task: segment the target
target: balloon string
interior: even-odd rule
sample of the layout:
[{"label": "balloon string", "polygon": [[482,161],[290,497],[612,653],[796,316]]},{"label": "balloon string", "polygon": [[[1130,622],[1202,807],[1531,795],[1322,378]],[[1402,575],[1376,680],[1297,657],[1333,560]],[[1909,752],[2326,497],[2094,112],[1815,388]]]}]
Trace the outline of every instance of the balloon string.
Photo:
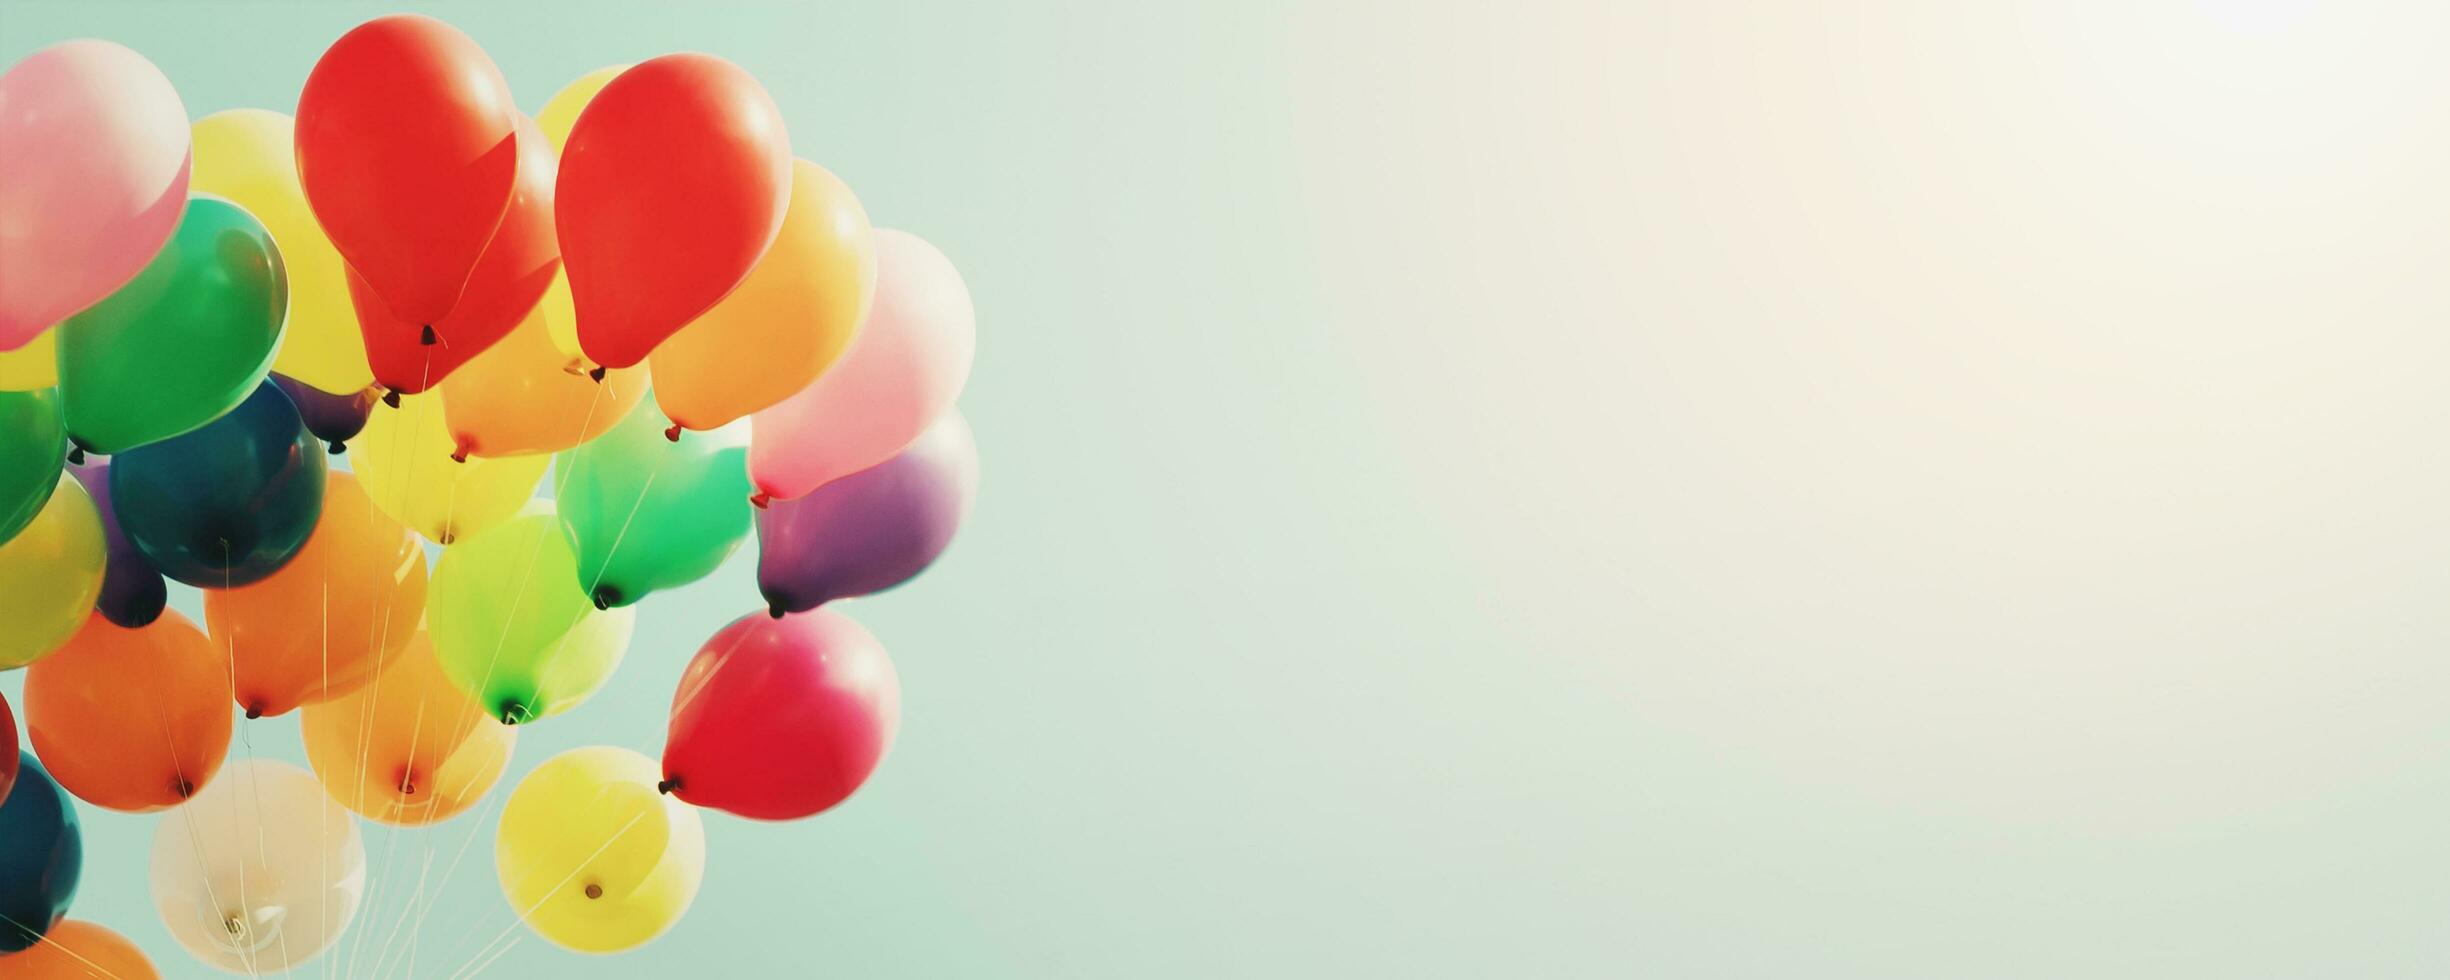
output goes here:
[{"label": "balloon string", "polygon": [[35,946],[47,943],[84,966],[89,971],[108,977],[112,980],[120,980],[119,975],[84,957],[71,948],[42,933],[38,933],[13,918],[0,913],[0,921],[4,921],[21,931],[29,938],[35,940]]},{"label": "balloon string", "polygon": [[[373,648],[375,663],[372,678],[365,682],[372,687],[358,713],[356,783],[354,812],[364,813],[371,758],[371,731],[374,718],[379,714],[380,684],[376,683],[385,670],[391,613],[397,597],[397,590],[387,590]],[[414,464],[402,466],[402,457],[421,446],[428,413],[418,412],[406,441],[393,440],[388,456],[393,474],[390,485],[399,492],[393,498],[406,501],[417,468]],[[372,911],[372,899],[388,879],[392,856],[396,850],[398,831],[386,831],[385,855],[379,875],[371,882],[362,905]],[[364,930],[354,930],[344,954],[348,965],[342,972],[352,974],[363,947]],[[419,394],[431,387],[432,349],[425,349],[420,373]],[[370,584],[384,575],[381,553],[378,548],[368,575]],[[322,694],[329,696],[328,677]],[[335,955],[334,965],[343,957]]]},{"label": "balloon string", "polygon": [[[405,923],[417,900],[423,893],[425,875],[422,871],[416,891],[402,906],[400,915],[394,922],[391,929],[377,951],[374,975],[379,976],[401,925]],[[407,753],[408,768],[413,772],[416,765],[418,744],[422,735],[422,721],[427,701],[421,694],[412,723],[412,734]],[[431,846],[426,849],[425,866],[430,872],[431,860]],[[368,774],[360,773],[362,787]],[[396,838],[400,831],[394,830],[391,834]],[[425,835],[419,834],[421,842]]]},{"label": "balloon string", "polygon": [[489,957],[474,970],[469,972],[468,977],[471,980],[490,967],[504,955],[517,946],[523,937],[514,936],[511,942],[505,945]]},{"label": "balloon string", "polygon": [[[467,853],[479,829],[488,824],[491,820],[481,819],[471,823],[442,878],[424,907],[418,913],[411,931],[410,957],[412,962],[422,943],[425,922],[442,897]],[[582,444],[603,399],[604,387],[598,380],[580,424],[569,441],[573,448]],[[513,620],[507,618],[483,678],[475,689],[480,695],[489,684]],[[561,492],[571,475],[558,459],[554,463],[554,498],[558,509]],[[489,798],[480,810],[479,817],[487,817],[507,796],[507,792],[487,793]],[[482,774],[472,766],[455,796],[466,792]],[[528,560],[528,569],[531,573],[545,539],[540,535],[535,542]],[[513,600],[513,617],[526,588],[527,579],[524,575],[520,592]],[[474,928],[473,924],[453,941],[454,950]]]},{"label": "balloon string", "polygon": [[[500,933],[480,947],[477,956],[481,957],[526,922],[533,913],[587,868],[588,864],[601,855],[616,843],[646,815],[647,811],[641,810],[592,852],[582,859],[565,875],[525,909]],[[459,980],[474,960],[451,973],[451,980]]]},{"label": "balloon string", "polygon": [[[374,719],[379,714],[381,685],[370,680],[371,689],[360,709],[357,730],[358,745],[354,812],[364,813],[371,758],[371,732]],[[407,441],[393,441],[388,455],[393,473],[391,485],[397,492],[395,499],[406,501],[418,467],[413,462],[403,467],[402,457],[421,447],[428,413],[420,411],[411,425]],[[388,877],[399,834],[397,830],[387,830],[384,856],[379,875],[372,880],[360,905],[372,912],[374,896],[380,894]],[[374,677],[378,680],[384,671],[391,607],[397,598],[397,590],[390,590],[378,625]],[[344,975],[355,975],[367,930],[353,930],[345,952]],[[419,393],[425,393],[431,386],[432,350],[425,350],[420,374]],[[383,574],[379,549],[369,576],[369,582]]]},{"label": "balloon string", "polygon": [[[210,868],[205,862],[201,836],[193,824],[194,806],[181,805],[176,807],[191,845],[191,854],[197,865],[198,880],[204,887],[215,918],[210,920],[208,928],[222,931],[227,935],[227,919],[231,912],[221,901],[214,886]],[[157,698],[153,703],[160,726],[173,759],[174,776],[184,785],[190,785],[177,761],[178,757],[175,740],[164,706]],[[242,964],[246,966],[251,976],[256,975],[249,951],[243,949],[239,951]]]},{"label": "balloon string", "polygon": [[[247,868],[242,858],[238,863],[239,912],[249,941],[245,951],[245,959],[251,978],[258,975],[255,960],[257,948],[252,941],[255,923],[253,907],[247,896]],[[228,668],[231,702],[237,702],[236,670],[237,648],[236,634],[234,630],[228,653]],[[224,592],[228,591],[232,584],[231,560],[233,553],[227,537],[220,540],[224,557]],[[240,802],[235,794],[230,794],[233,814],[231,825],[236,844],[243,844],[243,823],[236,818]],[[242,722],[241,731],[248,749],[248,777],[252,783],[254,776],[250,728]],[[261,852],[260,825],[260,799],[256,816],[259,827],[259,856]]]}]

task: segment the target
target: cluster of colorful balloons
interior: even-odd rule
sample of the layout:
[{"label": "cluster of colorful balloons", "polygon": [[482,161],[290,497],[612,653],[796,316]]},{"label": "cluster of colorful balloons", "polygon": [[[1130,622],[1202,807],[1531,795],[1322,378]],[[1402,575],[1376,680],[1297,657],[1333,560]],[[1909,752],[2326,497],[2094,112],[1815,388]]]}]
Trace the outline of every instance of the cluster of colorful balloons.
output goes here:
[{"label": "cluster of colorful balloons", "polygon": [[[484,50],[441,20],[400,14],[363,23],[331,44],[306,79],[294,115],[240,108],[193,121],[158,68],[128,48],[90,39],[46,47],[0,75],[0,669],[24,668],[25,753],[0,701],[0,975],[92,966],[123,976],[154,975],[143,955],[107,929],[63,919],[79,882],[77,801],[122,812],[160,811],[150,887],[165,925],[197,960],[235,972],[292,966],[329,949],[357,914],[367,874],[356,818],[413,827],[468,813],[509,769],[518,727],[570,711],[602,686],[628,650],[639,601],[709,575],[755,533],[762,602],[702,645],[674,696],[661,762],[623,747],[586,747],[543,761],[502,797],[496,871],[518,919],[561,946],[601,953],[643,944],[673,924],[695,896],[705,851],[697,807],[771,821],[810,816],[841,803],[872,774],[899,726],[899,683],[881,645],[833,604],[908,582],[943,553],[977,491],[976,445],[953,406],[974,356],[973,309],[958,272],[919,237],[875,228],[845,183],[792,152],[781,113],[755,78],[723,58],[685,52],[591,72],[526,116]],[[309,767],[229,756],[236,721],[299,713]],[[203,590],[201,625],[166,605],[173,584]]]}]

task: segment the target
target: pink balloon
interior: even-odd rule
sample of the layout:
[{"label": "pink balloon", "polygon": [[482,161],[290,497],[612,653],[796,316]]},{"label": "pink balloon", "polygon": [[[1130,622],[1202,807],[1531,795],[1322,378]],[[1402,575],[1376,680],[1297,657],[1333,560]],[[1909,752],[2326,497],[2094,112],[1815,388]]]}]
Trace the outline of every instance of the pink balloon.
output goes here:
[{"label": "pink balloon", "polygon": [[173,232],[184,209],[190,170],[190,134],[184,105],[164,74],[142,55],[112,42],[76,39],[39,50],[0,75],[0,271],[0,351],[18,349],[58,321],[109,295],[141,271]]},{"label": "pink balloon", "polygon": [[753,416],[747,465],[760,501],[796,499],[830,482],[886,461],[922,434],[952,403],[966,381],[975,349],[974,310],[959,273],[942,253],[915,235],[881,228],[875,232],[878,271],[874,301],[865,323],[843,358],[807,388]]}]

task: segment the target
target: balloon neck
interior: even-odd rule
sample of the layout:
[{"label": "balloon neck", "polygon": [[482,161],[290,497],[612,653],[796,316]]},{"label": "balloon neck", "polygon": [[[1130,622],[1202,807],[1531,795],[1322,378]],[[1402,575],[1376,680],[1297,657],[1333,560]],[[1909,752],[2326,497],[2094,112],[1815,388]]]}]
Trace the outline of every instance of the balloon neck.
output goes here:
[{"label": "balloon neck", "polygon": [[346,446],[344,441],[334,440],[329,443],[327,447],[327,451],[329,455],[340,455],[346,453]]},{"label": "balloon neck", "polygon": [[176,797],[182,800],[190,798],[195,791],[195,785],[182,775],[175,775],[169,784]]},{"label": "balloon neck", "polygon": [[773,498],[769,494],[761,490],[752,494],[749,499],[752,506],[760,510],[767,509]]},{"label": "balloon neck", "polygon": [[591,591],[591,598],[596,609],[601,610],[607,610],[622,602],[623,596],[619,590],[611,586],[599,586]]},{"label": "balloon neck", "polygon": [[438,341],[438,337],[433,327],[429,324],[422,326],[419,342],[421,346],[434,346]]},{"label": "balloon neck", "polygon": [[396,409],[400,407],[401,401],[400,391],[395,390],[386,390],[381,399],[386,406]]},{"label": "balloon neck", "polygon": [[254,720],[262,717],[263,710],[260,704],[252,704],[247,706],[244,712],[244,717],[249,720]]},{"label": "balloon neck", "polygon": [[605,378],[608,371],[602,364],[594,367],[587,372],[589,378],[593,381],[601,383]]},{"label": "balloon neck", "polygon": [[599,899],[603,896],[604,891],[601,885],[596,883],[589,883],[583,888],[583,893],[586,898],[591,900]]},{"label": "balloon neck", "polygon": [[680,789],[682,785],[681,780],[677,777],[669,777],[659,781],[656,788],[659,793],[668,795]]},{"label": "balloon neck", "polygon": [[398,792],[404,796],[414,796],[417,792],[416,775],[414,770],[403,768],[397,786]]},{"label": "balloon neck", "polygon": [[770,600],[768,610],[771,618],[779,620],[785,617],[788,611],[785,604],[778,600]]},{"label": "balloon neck", "polygon": [[665,430],[664,435],[668,441],[678,443],[683,428],[679,423],[674,423]]},{"label": "balloon neck", "polygon": [[66,462],[71,465],[83,465],[86,461],[86,448],[79,444],[71,446],[66,455]]},{"label": "balloon neck", "polygon": [[528,719],[528,708],[516,700],[505,700],[500,707],[500,717],[503,724],[514,726]]},{"label": "balloon neck", "polygon": [[458,448],[453,451],[450,458],[457,463],[466,463],[469,453],[466,448]]}]

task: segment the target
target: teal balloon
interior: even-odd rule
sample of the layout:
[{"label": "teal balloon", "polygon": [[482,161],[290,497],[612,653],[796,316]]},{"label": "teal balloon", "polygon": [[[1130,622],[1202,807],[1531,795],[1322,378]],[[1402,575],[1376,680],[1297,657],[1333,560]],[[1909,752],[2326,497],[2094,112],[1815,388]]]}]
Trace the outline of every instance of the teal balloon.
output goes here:
[{"label": "teal balloon", "polygon": [[176,231],[152,261],[128,285],[58,325],[57,364],[68,438],[84,452],[117,453],[193,431],[238,406],[268,374],[287,313],[288,290],[284,268],[271,235],[258,220],[229,200],[200,196],[190,198]]},{"label": "teal balloon", "polygon": [[[155,569],[174,580],[204,589],[248,585],[271,575],[302,550],[317,525],[325,493],[327,452],[306,428],[298,410],[273,382],[266,380],[235,409],[197,430],[115,456],[109,464],[109,496],[122,533]],[[314,610],[300,610],[310,623]]]},{"label": "teal balloon", "polygon": [[20,753],[17,778],[0,803],[0,955],[21,951],[37,943],[65,914],[78,888],[82,862],[81,830],[70,796],[50,777],[33,753]]},{"label": "teal balloon", "polygon": [[650,391],[647,401],[598,439],[556,455],[557,502],[563,529],[578,557],[576,586],[602,609],[631,605],[653,591],[684,585],[709,575],[745,540],[751,526],[750,483],[746,469],[746,431],[740,424],[668,439]]},{"label": "teal balloon", "polygon": [[56,389],[46,388],[33,391],[0,392],[0,544],[5,544],[40,512],[56,486],[65,452],[65,437]]}]

